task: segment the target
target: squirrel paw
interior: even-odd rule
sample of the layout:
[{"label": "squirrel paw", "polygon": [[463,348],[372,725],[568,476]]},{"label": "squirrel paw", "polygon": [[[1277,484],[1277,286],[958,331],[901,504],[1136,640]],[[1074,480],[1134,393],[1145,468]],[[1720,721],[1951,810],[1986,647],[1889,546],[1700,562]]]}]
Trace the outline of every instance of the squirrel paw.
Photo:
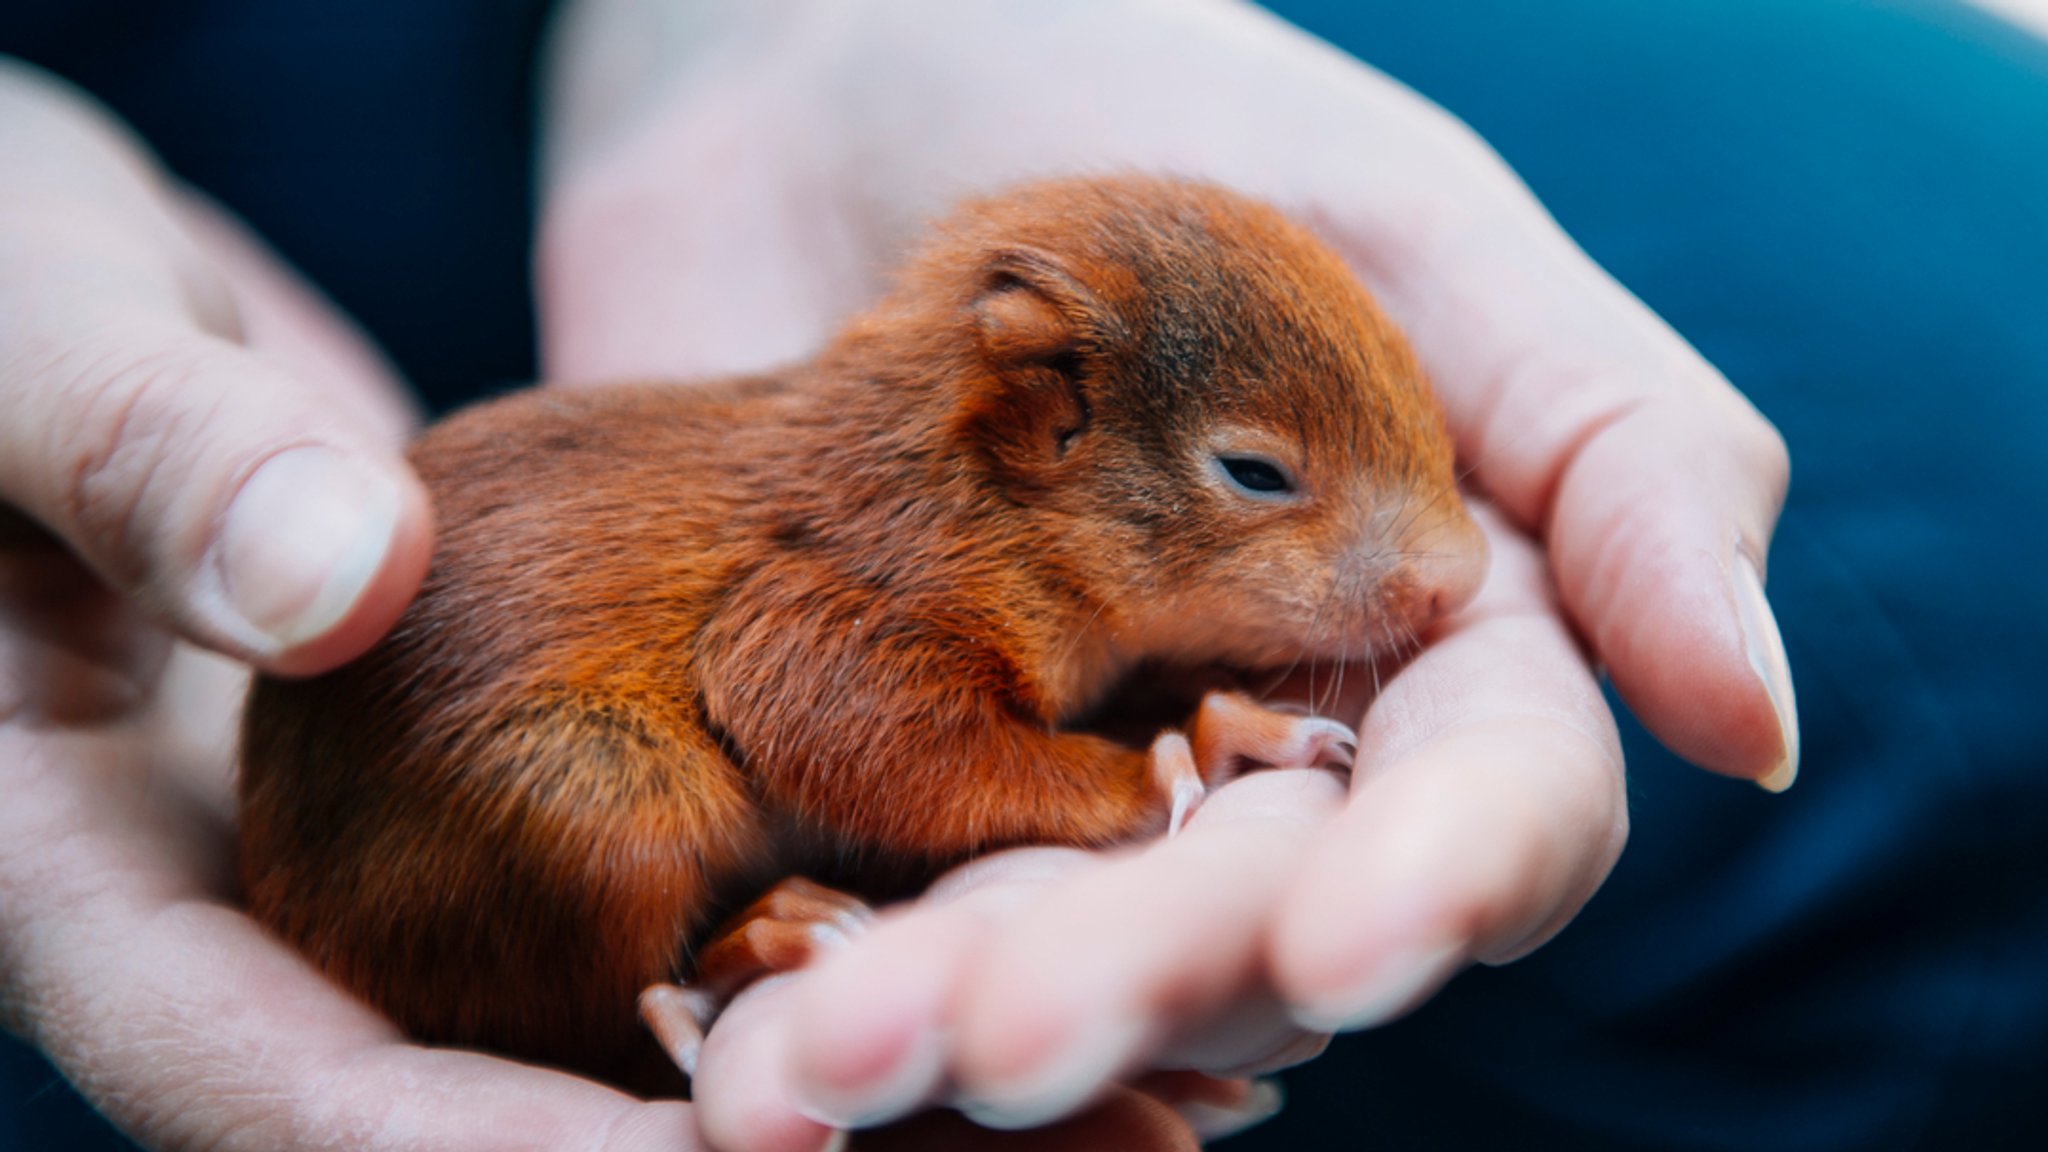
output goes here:
[{"label": "squirrel paw", "polygon": [[873,918],[872,908],[854,897],[797,877],[783,880],[733,918],[699,953],[694,980],[686,985],[656,984],[643,991],[638,1000],[640,1015],[673,1061],[687,1074],[693,1075],[704,1036],[724,1007],[744,988],[761,978],[799,969],[821,952],[843,946],[866,931]]},{"label": "squirrel paw", "polygon": [[721,1005],[716,998],[699,990],[676,984],[655,984],[642,991],[637,1002],[639,1014],[666,1054],[684,1074],[693,1078],[705,1036]]},{"label": "squirrel paw", "polygon": [[1149,752],[1154,786],[1169,803],[1168,836],[1176,835],[1210,790],[1250,768],[1324,768],[1348,772],[1357,756],[1357,737],[1351,728],[1339,722],[1302,713],[1288,705],[1268,707],[1236,692],[1214,691],[1205,694],[1188,735],[1169,730],[1156,737]]},{"label": "squirrel paw", "polygon": [[1331,719],[1302,714],[1285,706],[1268,707],[1236,692],[1212,691],[1204,696],[1193,724],[1191,742],[1194,759],[1203,779],[1213,785],[1253,767],[1282,768],[1325,768],[1348,772],[1355,760],[1359,739],[1350,727]]},{"label": "squirrel paw", "polygon": [[1197,767],[1189,741],[1183,734],[1170,730],[1160,734],[1153,742],[1149,753],[1154,785],[1169,801],[1169,817],[1166,833],[1169,838],[1178,834],[1187,818],[1207,794],[1207,785]]}]

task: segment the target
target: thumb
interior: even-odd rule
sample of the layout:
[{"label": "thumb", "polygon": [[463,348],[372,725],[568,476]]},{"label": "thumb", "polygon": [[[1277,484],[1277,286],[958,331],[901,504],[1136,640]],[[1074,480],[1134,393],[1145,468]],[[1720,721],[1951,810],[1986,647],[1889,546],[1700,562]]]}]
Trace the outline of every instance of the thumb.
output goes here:
[{"label": "thumb", "polygon": [[[196,641],[286,674],[318,671],[360,652],[394,621],[425,571],[430,531],[426,497],[397,453],[389,404],[373,412],[372,388],[334,389],[335,376],[366,375],[344,352],[352,338],[253,245],[218,244],[228,225],[194,228],[173,206],[175,189],[142,145],[103,109],[50,75],[0,58],[0,286],[0,522],[18,509],[55,534],[110,586]],[[239,342],[247,324],[256,349],[272,343],[296,358],[276,360]],[[207,258],[207,236],[227,259]]]},{"label": "thumb", "polygon": [[143,314],[99,317],[70,341],[31,329],[21,344],[32,352],[0,362],[0,406],[12,415],[0,428],[0,498],[26,512],[62,539],[105,581],[196,641],[287,674],[316,672],[358,654],[393,624],[423,576],[430,547],[430,516],[424,492],[396,452],[325,395],[274,367],[258,354],[168,318]]}]

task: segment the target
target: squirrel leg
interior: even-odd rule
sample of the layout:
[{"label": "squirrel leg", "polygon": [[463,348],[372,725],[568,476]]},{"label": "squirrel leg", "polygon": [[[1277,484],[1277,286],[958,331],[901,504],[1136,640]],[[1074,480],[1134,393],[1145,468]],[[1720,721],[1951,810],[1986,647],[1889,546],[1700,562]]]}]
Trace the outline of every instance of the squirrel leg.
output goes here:
[{"label": "squirrel leg", "polygon": [[873,911],[857,898],[793,876],[782,881],[727,922],[698,955],[693,979],[687,984],[655,984],[642,992],[638,1002],[640,1015],[672,1060],[686,1073],[693,1075],[704,1036],[723,1008],[747,986],[762,977],[801,969],[820,950],[841,946],[866,930]]},{"label": "squirrel leg", "polygon": [[1333,720],[1265,706],[1238,692],[1212,691],[1204,695],[1187,737],[1168,731],[1155,740],[1151,752],[1154,778],[1172,801],[1168,835],[1176,834],[1208,791],[1250,768],[1326,768],[1349,771],[1357,753],[1357,736],[1349,726]]},{"label": "squirrel leg", "polygon": [[1238,692],[1214,691],[1205,694],[1191,727],[1190,741],[1195,761],[1203,780],[1213,785],[1252,767],[1289,769],[1319,767],[1348,771],[1355,759],[1359,739],[1349,726],[1334,720],[1263,705]]}]

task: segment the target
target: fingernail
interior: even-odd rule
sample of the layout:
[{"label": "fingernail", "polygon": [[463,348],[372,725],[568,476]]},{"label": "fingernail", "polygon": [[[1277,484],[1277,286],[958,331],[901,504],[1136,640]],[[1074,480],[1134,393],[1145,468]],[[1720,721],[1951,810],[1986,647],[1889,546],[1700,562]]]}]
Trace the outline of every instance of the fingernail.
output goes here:
[{"label": "fingernail", "polygon": [[228,604],[246,625],[242,639],[265,655],[287,650],[325,633],[347,615],[373,579],[389,551],[397,525],[399,494],[393,482],[327,448],[307,447],[284,451],[262,464],[244,484],[227,511],[211,558]]},{"label": "fingernail", "polygon": [[795,1089],[797,1111],[808,1118],[836,1129],[869,1128],[897,1119],[919,1108],[936,1094],[943,1074],[947,1047],[944,1037],[934,1029],[921,1028],[903,1053],[866,1083],[850,1087],[806,1082]]},{"label": "fingernail", "polygon": [[1766,689],[1778,719],[1784,751],[1783,759],[1756,782],[1762,789],[1780,794],[1791,786],[1799,773],[1800,739],[1795,696],[1782,635],[1766,597],[1757,566],[1747,554],[1739,554],[1735,569],[1735,593],[1747,657]]},{"label": "fingernail", "polygon": [[1280,1112],[1284,1103],[1284,1094],[1278,1082],[1271,1080],[1258,1080],[1249,1084],[1245,1101],[1234,1108],[1206,1101],[1184,1101],[1175,1105],[1175,1110],[1189,1125],[1198,1141],[1205,1144],[1243,1132],[1272,1118]]},{"label": "fingernail", "polygon": [[1365,980],[1346,992],[1293,1008],[1291,1014],[1298,1025],[1312,1032],[1356,1031],[1379,1026],[1415,1005],[1430,990],[1450,976],[1466,959],[1463,944],[1429,944],[1392,952],[1373,969]]},{"label": "fingernail", "polygon": [[1293,1028],[1291,1039],[1255,1057],[1233,1066],[1208,1069],[1212,1075],[1228,1078],[1251,1078],[1268,1076],[1318,1058],[1329,1046],[1333,1038],[1329,1032],[1314,1032]]},{"label": "fingernail", "polygon": [[1133,1018],[1105,1017],[1096,1019],[1065,1048],[1038,1069],[1003,1084],[984,1087],[957,1102],[957,1107],[970,1119],[984,1127],[1007,1130],[1037,1128],[1076,1110],[1133,1060],[1151,1031],[1145,1021]]},{"label": "fingernail", "polygon": [[820,1146],[819,1152],[845,1152],[850,1142],[850,1132],[840,1129],[832,1132],[825,1143]]}]

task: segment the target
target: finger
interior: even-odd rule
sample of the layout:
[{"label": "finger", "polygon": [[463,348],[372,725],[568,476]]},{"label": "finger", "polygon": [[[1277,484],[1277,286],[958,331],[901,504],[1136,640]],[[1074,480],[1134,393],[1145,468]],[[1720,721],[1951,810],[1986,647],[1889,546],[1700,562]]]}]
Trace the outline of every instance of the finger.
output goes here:
[{"label": "finger", "polygon": [[1322,1031],[1369,1027],[1410,1009],[1472,958],[1499,963],[1533,948],[1570,918],[1605,878],[1626,837],[1619,740],[1591,676],[1569,637],[1543,606],[1541,559],[1492,523],[1495,565],[1479,604],[1388,685],[1361,729],[1361,763],[1377,766],[1355,776],[1353,794],[1341,814],[1321,829],[1276,917],[1271,959],[1274,981],[1305,1027]]},{"label": "finger", "polygon": [[1489,494],[1546,537],[1563,600],[1636,713],[1674,750],[1701,765],[1782,789],[1796,775],[1799,740],[1789,670],[1760,578],[1789,475],[1786,448],[1776,431],[1702,357],[1572,245],[1498,160],[1475,142],[1429,160],[1463,196],[1355,221],[1349,253],[1408,332],[1440,392],[1461,452]]},{"label": "finger", "polygon": [[[399,456],[391,421],[281,370],[274,361],[243,346],[237,284],[216,276],[165,207],[146,161],[90,109],[16,70],[0,77],[0,162],[12,175],[0,198],[0,304],[7,354],[0,361],[0,501],[22,510],[60,537],[99,577],[200,642],[286,672],[316,671],[361,651],[394,621],[425,570],[430,522],[424,495]],[[302,300],[253,315],[290,316]]]},{"label": "finger", "polygon": [[[1191,1076],[1146,1083],[1143,1093],[1112,1087],[1098,1105],[1058,1124],[1026,1131],[988,1131],[953,1110],[937,1109],[945,1085],[943,1015],[953,984],[978,964],[987,928],[1039,900],[1052,884],[1095,867],[1085,855],[1056,849],[1011,852],[953,876],[945,892],[913,909],[895,913],[859,941],[748,1005],[749,1013],[731,1024],[746,1034],[705,1056],[719,1066],[697,1095],[715,1138],[751,1139],[755,1133],[789,1131],[785,1100],[814,1116],[828,1100],[844,1109],[828,1126],[861,1129],[852,1146],[861,1149],[1167,1150],[1194,1147],[1193,1134],[1215,1138],[1267,1119],[1279,1105],[1273,1090]],[[778,1094],[772,1062],[777,1047],[789,1053],[791,1097]],[[739,1085],[740,1100],[727,1100],[722,1085]]]},{"label": "finger", "polygon": [[1197,1134],[1171,1104],[1143,1091],[1117,1086],[1097,1106],[1059,1124],[1028,1131],[991,1131],[977,1126],[959,1113],[944,1111],[926,1113],[900,1125],[855,1138],[853,1146],[863,1152],[1115,1152],[1191,1152],[1200,1146]]},{"label": "finger", "polygon": [[1278,1081],[1221,1078],[1194,1071],[1153,1072],[1138,1080],[1133,1087],[1173,1109],[1186,1122],[1203,1145],[1243,1132],[1276,1116],[1284,1105],[1284,1093]]},{"label": "finger", "polygon": [[[1231,996],[1229,1009],[1203,1026],[1169,1036],[1165,1058],[1201,1067],[1265,1070],[1300,1061],[1319,1051],[1326,1038],[1304,1035],[1270,996],[1231,997],[1232,990],[1252,979],[1257,936],[1242,929],[1276,893],[1246,879],[1257,873],[1272,881],[1284,878],[1286,854],[1275,843],[1298,840],[1300,825],[1318,819],[1336,804],[1340,788],[1325,772],[1266,773],[1219,790],[1174,849],[1154,848],[1158,865],[1106,865],[1082,854],[1049,850],[1008,853],[955,873],[918,907],[889,916],[863,940],[798,978],[789,1015],[803,1025],[791,1043],[790,1096],[798,1110],[838,1127],[868,1127],[939,1100],[953,1052],[974,1027],[948,1011],[962,983],[986,982],[1024,1007],[983,1024],[997,1048],[1017,1040],[1018,1017],[1027,1024],[1023,1044],[1051,1011],[1053,1030],[1085,1031],[1091,1018],[1156,1007],[1162,1034],[1169,1018],[1200,1013]],[[1028,957],[1006,957],[1007,925],[1058,920],[1041,909],[1129,899],[1134,886],[1141,906],[1158,905],[1156,886],[1179,891],[1195,914],[1135,920],[1076,964],[1072,948],[1093,940],[1065,940],[1054,978]],[[1277,1104],[1262,1095],[1231,1106],[1210,1102],[1200,1114],[1205,1126],[1249,1125]],[[1012,986],[1003,972],[1023,971],[1031,983]],[[1041,1117],[995,1117],[1013,1127]],[[974,1114],[990,1120],[987,1102],[974,1101]],[[1102,1086],[1099,1080],[1075,1089],[1084,1095]],[[1091,893],[1105,873],[1114,879]]]},{"label": "finger", "polygon": [[941,1099],[951,1050],[945,1031],[945,1013],[958,980],[975,962],[986,926],[973,912],[957,908],[917,909],[883,921],[863,940],[805,976],[793,998],[792,1016],[804,1022],[800,1039],[792,1043],[786,1068],[791,1102],[803,1113],[840,1129],[870,1128],[911,1114]]},{"label": "finger", "polygon": [[393,623],[424,573],[431,531],[426,496],[396,453],[356,431],[324,397],[238,348],[161,323],[110,319],[107,326],[44,359],[0,369],[0,401],[11,413],[0,433],[0,494],[61,537],[101,578],[202,643],[291,673],[332,666],[362,650]]},{"label": "finger", "polygon": [[[351,1002],[228,908],[180,904],[158,911],[150,928],[123,939],[119,947],[138,951],[98,972],[83,1012],[45,1015],[36,1036],[87,1094],[122,1127],[153,1146],[267,1149],[345,1145],[366,1152],[428,1148],[677,1152],[701,1146],[688,1108],[640,1103],[591,1081],[476,1054],[428,1049],[404,1043],[386,1024]],[[179,1053],[171,1068],[157,1056],[166,1050]]]},{"label": "finger", "polygon": [[790,1036],[800,1025],[788,1008],[796,976],[778,976],[754,984],[733,1000],[707,1036],[691,1086],[705,1138],[721,1152],[814,1152],[845,1147],[846,1133],[802,1115],[787,1091],[787,1079],[780,1071],[787,1067]]},{"label": "finger", "polygon": [[[1265,936],[1258,930],[1299,864],[1306,832],[1335,808],[1342,790],[1327,772],[1298,771],[1258,773],[1217,791],[1180,836],[1066,883],[1001,929],[963,983],[952,1018],[954,1072],[967,1114],[986,1125],[1008,1128],[1034,1126],[1071,1112],[1154,1053],[1184,1018],[1207,1018],[1260,977]],[[1246,1051],[1227,1058],[1234,1065],[1266,1054]]]},{"label": "finger", "polygon": [[791,1036],[787,1066],[752,1073],[756,1078],[787,1075],[792,1104],[804,1114],[838,1128],[867,1128],[906,1116],[943,1099],[951,1053],[947,1016],[959,982],[979,965],[992,928],[1039,900],[1057,884],[1100,866],[1096,858],[1070,849],[1028,849],[1003,853],[954,871],[914,907],[888,912],[865,937],[798,977],[788,1002],[792,1018],[803,1023]]},{"label": "finger", "polygon": [[1198,1069],[1215,1076],[1241,1079],[1267,1075],[1314,1059],[1327,1049],[1332,1037],[1326,1032],[1304,1030],[1292,1017],[1289,1006],[1266,987],[1255,987],[1242,992],[1212,1015],[1184,1025],[1164,1046],[1155,1060],[1156,1066],[1175,1069]]}]

